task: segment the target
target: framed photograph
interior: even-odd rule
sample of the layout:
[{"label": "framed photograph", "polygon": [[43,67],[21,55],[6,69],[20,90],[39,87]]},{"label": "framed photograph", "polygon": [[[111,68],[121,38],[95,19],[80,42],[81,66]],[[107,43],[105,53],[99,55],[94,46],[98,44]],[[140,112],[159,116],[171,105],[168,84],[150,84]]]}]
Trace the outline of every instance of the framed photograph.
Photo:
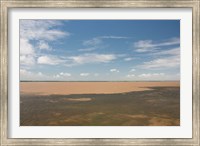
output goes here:
[{"label": "framed photograph", "polygon": [[136,1],[132,0],[112,1],[73,1],[51,1],[47,0],[35,1],[25,1],[17,0],[11,1],[1,0],[1,102],[1,119],[0,134],[2,146],[15,145],[143,145],[199,145],[199,95],[200,67],[199,60],[200,52],[199,48],[200,4],[199,0],[191,1],[165,1],[161,0],[155,1]]}]

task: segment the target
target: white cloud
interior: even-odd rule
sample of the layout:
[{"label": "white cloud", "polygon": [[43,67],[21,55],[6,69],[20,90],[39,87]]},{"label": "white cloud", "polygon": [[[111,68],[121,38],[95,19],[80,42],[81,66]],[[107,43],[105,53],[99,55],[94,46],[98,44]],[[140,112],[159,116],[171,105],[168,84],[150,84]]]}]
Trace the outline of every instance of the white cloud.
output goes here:
[{"label": "white cloud", "polygon": [[60,78],[60,75],[58,74],[53,76],[55,78]]},{"label": "white cloud", "polygon": [[35,32],[33,33],[35,33],[33,37],[30,39],[34,39],[38,40],[42,39],[47,40],[52,40],[50,41],[55,40],[57,39],[65,36],[69,36],[69,34],[58,30],[39,30]]},{"label": "white cloud", "polygon": [[79,51],[86,52],[92,51],[102,47],[101,43],[102,44],[104,39],[126,39],[129,37],[119,36],[97,36],[99,37],[95,37],[88,40],[83,41],[83,45],[89,47],[87,48],[79,49]]},{"label": "white cloud", "polygon": [[110,69],[110,72],[119,72],[119,70],[115,69]]},{"label": "white cloud", "polygon": [[27,75],[31,75],[32,73],[31,72],[24,69],[20,69],[20,76]]},{"label": "white cloud", "polygon": [[148,73],[146,74],[142,74],[138,75],[139,77],[150,78],[154,77],[163,76],[166,74],[162,73]]},{"label": "white cloud", "polygon": [[35,58],[31,55],[20,55],[20,65],[30,66],[35,64]]},{"label": "white cloud", "polygon": [[151,81],[165,81],[169,80],[167,81],[172,80],[179,80],[179,77],[173,74],[158,73],[145,73],[137,75],[137,79],[142,81],[142,80],[146,81],[144,80]]},{"label": "white cloud", "polygon": [[172,68],[180,66],[180,48],[178,47],[179,48],[175,48],[167,50],[161,50],[153,53],[150,55],[159,56],[159,58],[151,60],[152,61],[145,62],[141,65],[137,66],[144,69],[159,69]]},{"label": "white cloud", "polygon": [[33,46],[28,42],[30,41],[26,39],[20,38],[20,65],[26,66],[30,66],[35,64],[36,60],[35,62],[35,52]]},{"label": "white cloud", "polygon": [[85,77],[91,75],[88,73],[80,73],[80,76]]},{"label": "white cloud", "polygon": [[[36,57],[38,56],[41,49],[44,50],[51,50],[52,48],[50,47],[48,42],[51,41],[56,40],[60,38],[65,37],[70,35],[70,33],[61,31],[57,29],[57,25],[58,26],[62,25],[61,21],[49,20],[20,20],[20,64],[24,66],[24,65],[27,66],[34,65],[36,62],[40,64],[46,64],[55,65],[63,61],[60,61],[60,59],[46,56],[42,56],[38,58]],[[35,48],[31,43],[33,40],[36,44]]]},{"label": "white cloud", "polygon": [[136,69],[131,69],[130,72],[134,72],[135,70]]},{"label": "white cloud", "polygon": [[44,50],[51,50],[51,48],[47,42],[43,41],[39,41],[38,46],[39,49]]},{"label": "white cloud", "polygon": [[20,80],[42,80],[51,79],[50,76],[48,76],[44,74],[41,72],[32,72],[28,70],[24,69],[20,69]]},{"label": "white cloud", "polygon": [[65,72],[61,72],[53,76],[55,78],[63,78],[70,77],[72,75],[69,73]]},{"label": "white cloud", "polygon": [[37,19],[38,20],[30,19],[23,19],[21,20],[20,21],[20,27],[22,27],[24,29],[32,28],[35,29],[44,28],[49,29],[56,26],[62,25],[61,21],[49,20],[43,20],[45,19],[41,20]]},{"label": "white cloud", "polygon": [[101,36],[97,38],[106,39],[127,39],[129,37],[119,36]]},{"label": "white cloud", "polygon": [[65,72],[61,72],[55,75],[50,75],[44,74],[41,72],[32,72],[26,69],[20,69],[20,79],[23,80],[42,80],[40,81],[47,80],[57,79],[55,80],[60,79],[69,79],[72,75],[69,73]]},{"label": "white cloud", "polygon": [[95,78],[96,77],[100,75],[97,73],[94,74]]},{"label": "white cloud", "polygon": [[88,46],[94,46],[98,45],[103,41],[99,38],[92,38],[92,39],[84,41],[83,44],[83,45]]},{"label": "white cloud", "polygon": [[56,26],[62,25],[63,24],[59,21],[51,20],[20,20],[20,36],[21,38],[25,38],[29,40],[55,40],[62,37],[67,36],[71,35],[70,34],[69,32],[64,32],[60,30],[55,29]]},{"label": "white cloud", "polygon": [[136,76],[133,74],[128,74],[126,77],[131,78]]},{"label": "white cloud", "polygon": [[117,58],[117,56],[113,54],[97,54],[93,53],[95,54],[85,54],[77,56],[67,57],[72,60],[73,64],[78,64],[93,63],[106,63],[111,61]]},{"label": "white cloud", "polygon": [[63,76],[68,76],[68,77],[72,75],[69,73],[65,73],[61,72],[60,75]]},{"label": "white cloud", "polygon": [[33,46],[29,43],[29,40],[21,38],[20,39],[20,55],[34,55],[35,54]]},{"label": "white cloud", "polygon": [[65,61],[55,56],[50,56],[44,55],[46,56],[41,56],[37,59],[37,63],[40,64],[55,65],[62,63],[66,62]]},{"label": "white cloud", "polygon": [[152,60],[148,62],[144,62],[143,64],[138,66],[139,67],[145,69],[158,69],[165,68],[163,69],[167,68],[178,67],[180,64],[180,57],[178,56],[172,56],[168,57],[165,57],[157,59]]},{"label": "white cloud", "polygon": [[180,48],[178,47],[179,48],[175,48],[167,50],[162,51],[162,50],[159,51],[152,54],[153,55],[171,55],[176,56],[174,55],[180,56]]},{"label": "white cloud", "polygon": [[124,61],[130,61],[134,59],[130,57],[128,58],[124,58]]},{"label": "white cloud", "polygon": [[101,40],[106,39],[126,39],[129,37],[119,36],[97,36],[99,37],[95,37],[89,40],[87,40],[83,42],[83,45],[88,46],[96,46],[102,43],[103,41]]},{"label": "white cloud", "polygon": [[154,42],[151,40],[141,40],[137,42],[134,43],[134,48],[136,48],[136,51],[139,52],[151,52],[157,49],[159,48],[157,47],[167,46],[176,45],[180,44],[180,39],[178,38],[171,38],[171,39],[159,42]]},{"label": "white cloud", "polygon": [[65,66],[72,66],[85,64],[100,63],[107,63],[111,61],[116,59],[119,56],[112,54],[98,54],[92,53],[94,54],[85,54],[76,56],[64,57],[62,57],[64,56],[58,57],[54,55],[47,55],[41,56],[37,58],[37,63],[40,64],[54,65],[63,64]]},{"label": "white cloud", "polygon": [[126,79],[129,80],[145,81],[163,81],[167,80],[165,81],[170,80],[179,80],[179,76],[172,74],[167,74],[158,72],[156,73],[142,73],[137,75],[135,74],[130,74],[126,75]]},{"label": "white cloud", "polygon": [[139,41],[134,43],[134,47],[135,47],[137,52],[144,52],[151,51],[155,48],[153,48],[154,46],[152,44],[152,40],[141,40]]},{"label": "white cloud", "polygon": [[86,52],[92,51],[97,49],[96,48],[96,47],[92,47],[88,48],[80,49],[77,51]]},{"label": "white cloud", "polygon": [[43,76],[43,73],[39,72],[38,73],[39,76]]}]

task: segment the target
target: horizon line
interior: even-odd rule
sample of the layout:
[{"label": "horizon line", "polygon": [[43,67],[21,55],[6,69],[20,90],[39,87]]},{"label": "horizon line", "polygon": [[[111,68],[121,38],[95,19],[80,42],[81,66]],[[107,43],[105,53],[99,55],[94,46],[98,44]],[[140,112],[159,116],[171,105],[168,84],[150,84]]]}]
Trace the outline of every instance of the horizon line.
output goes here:
[{"label": "horizon line", "polygon": [[81,81],[77,80],[77,81],[76,80],[72,81],[61,81],[57,80],[59,81],[53,80],[44,80],[46,81],[42,80],[38,80],[36,81],[30,80],[23,80],[19,82],[166,82],[171,81],[176,81],[180,82],[180,80],[143,80],[129,81],[106,81],[108,80],[102,81]]}]

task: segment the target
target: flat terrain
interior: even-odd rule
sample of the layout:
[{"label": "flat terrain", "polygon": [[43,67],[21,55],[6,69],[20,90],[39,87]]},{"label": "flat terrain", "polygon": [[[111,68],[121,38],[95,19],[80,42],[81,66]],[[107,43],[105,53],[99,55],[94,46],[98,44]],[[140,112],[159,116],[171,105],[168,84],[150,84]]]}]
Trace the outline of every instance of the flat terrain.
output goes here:
[{"label": "flat terrain", "polygon": [[20,125],[23,126],[173,126],[180,125],[180,87],[179,82],[20,82],[21,93],[20,102]]}]

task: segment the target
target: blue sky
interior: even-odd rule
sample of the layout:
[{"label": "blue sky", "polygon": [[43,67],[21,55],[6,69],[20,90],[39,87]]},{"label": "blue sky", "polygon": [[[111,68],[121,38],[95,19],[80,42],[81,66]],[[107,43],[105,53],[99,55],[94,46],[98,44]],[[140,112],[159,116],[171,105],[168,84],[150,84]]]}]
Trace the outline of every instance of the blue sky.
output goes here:
[{"label": "blue sky", "polygon": [[20,20],[20,80],[30,80],[35,81],[39,80],[72,81],[145,81],[168,80],[180,80],[180,20],[68,20]]}]

